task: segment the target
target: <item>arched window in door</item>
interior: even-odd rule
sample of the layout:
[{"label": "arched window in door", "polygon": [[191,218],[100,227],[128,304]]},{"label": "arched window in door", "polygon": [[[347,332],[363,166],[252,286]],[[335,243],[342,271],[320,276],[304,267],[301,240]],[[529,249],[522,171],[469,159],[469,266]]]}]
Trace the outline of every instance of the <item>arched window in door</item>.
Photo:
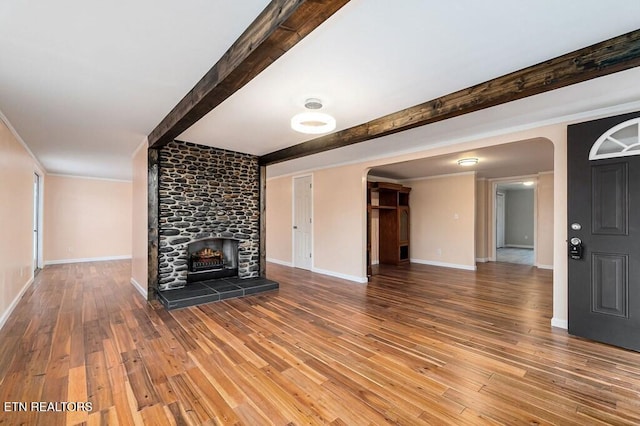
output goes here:
[{"label": "arched window in door", "polygon": [[589,160],[594,160],[612,158],[634,155],[640,155],[640,118],[636,118],[619,124],[608,130],[599,137],[592,147],[589,156]]}]

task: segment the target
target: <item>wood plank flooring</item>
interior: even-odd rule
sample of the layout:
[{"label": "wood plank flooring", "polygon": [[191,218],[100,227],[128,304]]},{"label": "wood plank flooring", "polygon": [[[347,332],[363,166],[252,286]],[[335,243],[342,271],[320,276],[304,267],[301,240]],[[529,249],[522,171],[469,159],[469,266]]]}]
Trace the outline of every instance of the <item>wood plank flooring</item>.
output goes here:
[{"label": "wood plank flooring", "polygon": [[[0,333],[0,423],[10,425],[118,425],[169,425],[232,424],[249,425],[330,424],[334,425],[427,424],[475,425],[480,424],[640,424],[640,354],[568,336],[565,331],[550,328],[552,299],[551,272],[521,265],[481,264],[477,273],[420,265],[381,268],[370,284],[362,285],[269,263],[268,277],[281,283],[279,291],[168,312],[157,303],[148,305],[129,283],[130,263],[126,261],[49,266],[42,270]],[[92,411],[24,411],[9,402],[50,402],[91,402]]]}]

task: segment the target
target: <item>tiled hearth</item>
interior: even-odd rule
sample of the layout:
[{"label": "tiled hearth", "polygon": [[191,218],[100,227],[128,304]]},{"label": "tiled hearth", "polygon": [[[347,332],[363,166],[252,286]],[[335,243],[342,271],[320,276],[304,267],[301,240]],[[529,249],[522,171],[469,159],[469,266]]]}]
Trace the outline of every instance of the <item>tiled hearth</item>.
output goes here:
[{"label": "tiled hearth", "polygon": [[280,287],[277,282],[263,278],[250,278],[246,279],[230,278],[218,279],[191,283],[183,288],[167,291],[159,292],[159,299],[166,309],[171,309],[182,308],[192,306],[233,298],[257,294],[268,291],[276,290]]}]

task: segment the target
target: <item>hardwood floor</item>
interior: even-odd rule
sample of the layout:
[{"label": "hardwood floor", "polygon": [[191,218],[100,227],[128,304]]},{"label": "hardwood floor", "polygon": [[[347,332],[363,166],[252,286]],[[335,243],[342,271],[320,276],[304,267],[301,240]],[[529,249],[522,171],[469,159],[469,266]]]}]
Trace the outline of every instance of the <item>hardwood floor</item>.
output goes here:
[{"label": "hardwood floor", "polygon": [[[0,400],[3,404],[0,424],[104,424],[225,424],[261,425],[310,424],[361,425],[370,424],[640,424],[640,354],[568,336],[565,331],[551,328],[551,272],[520,265],[480,264],[478,273],[419,265],[394,268],[381,267],[371,283],[362,285],[269,263],[268,277],[281,283],[279,291],[168,312],[158,304],[148,305],[129,283],[130,263],[122,261],[49,266],[42,270],[0,333]],[[6,403],[35,402],[91,402],[92,411],[39,412]]]}]

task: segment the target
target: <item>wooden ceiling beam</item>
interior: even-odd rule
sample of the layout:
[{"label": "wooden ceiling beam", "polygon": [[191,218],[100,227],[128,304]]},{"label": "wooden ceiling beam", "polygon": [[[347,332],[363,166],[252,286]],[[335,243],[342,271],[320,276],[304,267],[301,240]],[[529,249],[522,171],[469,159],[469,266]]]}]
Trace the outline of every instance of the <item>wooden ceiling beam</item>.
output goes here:
[{"label": "wooden ceiling beam", "polygon": [[491,107],[629,69],[640,66],[640,30],[628,33],[523,69],[400,111],[373,120],[366,123],[317,138],[261,156],[260,165],[269,165],[351,145]]},{"label": "wooden ceiling beam", "polygon": [[346,4],[350,0],[273,0],[261,13],[220,59],[171,111],[148,136],[149,147],[158,148],[171,141],[250,81]]}]

